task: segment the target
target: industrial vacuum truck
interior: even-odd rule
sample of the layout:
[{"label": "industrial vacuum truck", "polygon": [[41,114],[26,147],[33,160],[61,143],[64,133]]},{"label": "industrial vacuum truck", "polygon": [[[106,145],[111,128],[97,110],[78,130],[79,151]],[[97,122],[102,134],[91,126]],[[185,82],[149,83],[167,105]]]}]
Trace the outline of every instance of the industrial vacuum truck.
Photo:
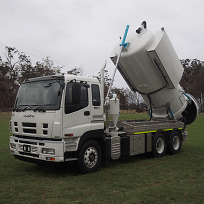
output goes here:
[{"label": "industrial vacuum truck", "polygon": [[[104,86],[103,73],[106,63],[104,65],[101,70],[101,82],[94,78],[70,75],[61,75],[45,76],[27,79],[22,83],[17,94],[10,122],[10,132],[13,134],[10,137],[10,151],[16,159],[37,163],[41,162],[48,163],[56,163],[72,161],[76,161],[82,173],[88,173],[96,171],[103,161],[114,160],[119,159],[122,155],[131,156],[148,152],[152,152],[156,157],[162,157],[167,151],[171,154],[179,153],[182,144],[187,138],[186,125],[191,124],[196,119],[198,112],[198,106],[196,101],[193,96],[185,92],[179,83],[183,73],[183,68],[177,56],[164,28],[154,34],[147,28],[145,20],[136,31],[127,35],[129,26],[127,26],[123,39],[116,45],[112,52],[110,57],[116,67],[107,96],[104,98]],[[122,76],[132,91],[140,93],[149,109],[150,121],[118,121],[120,111],[119,106],[119,100],[115,94],[110,98],[109,97],[116,69],[120,72]],[[109,114],[111,115],[113,121],[109,122]]]}]

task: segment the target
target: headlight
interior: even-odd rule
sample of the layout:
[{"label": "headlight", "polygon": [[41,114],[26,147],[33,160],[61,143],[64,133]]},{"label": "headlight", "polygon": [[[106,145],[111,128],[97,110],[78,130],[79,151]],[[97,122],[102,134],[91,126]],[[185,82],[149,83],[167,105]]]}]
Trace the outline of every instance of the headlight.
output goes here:
[{"label": "headlight", "polygon": [[16,149],[16,144],[14,143],[10,143],[10,147],[14,149]]},{"label": "headlight", "polygon": [[46,148],[42,148],[42,153],[45,154],[53,154],[54,156],[55,153],[55,149]]}]

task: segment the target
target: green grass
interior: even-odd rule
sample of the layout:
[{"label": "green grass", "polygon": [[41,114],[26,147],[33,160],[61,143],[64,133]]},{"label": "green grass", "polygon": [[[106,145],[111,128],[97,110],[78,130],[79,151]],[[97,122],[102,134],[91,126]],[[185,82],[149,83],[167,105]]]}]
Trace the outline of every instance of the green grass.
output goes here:
[{"label": "green grass", "polygon": [[124,114],[120,114],[119,116],[119,120],[135,120],[144,119],[149,120],[149,115],[148,114],[144,114],[143,112],[143,114],[139,113],[135,114],[130,114],[126,113]]},{"label": "green grass", "polygon": [[[188,134],[188,141],[184,143],[179,154],[171,156],[167,155],[159,159],[151,158],[148,154],[130,157],[123,157],[116,161],[111,161],[107,167],[102,167],[97,172],[90,174],[82,175],[76,172],[74,168],[70,165],[58,167],[44,167],[34,164],[15,160],[9,151],[9,125],[10,115],[1,112],[0,117],[0,203],[80,203],[136,203],[140,204],[149,203],[204,203],[204,133],[204,115],[200,115],[194,123],[187,127]],[[140,119],[148,116],[140,114],[133,115],[121,114],[119,119]]]}]

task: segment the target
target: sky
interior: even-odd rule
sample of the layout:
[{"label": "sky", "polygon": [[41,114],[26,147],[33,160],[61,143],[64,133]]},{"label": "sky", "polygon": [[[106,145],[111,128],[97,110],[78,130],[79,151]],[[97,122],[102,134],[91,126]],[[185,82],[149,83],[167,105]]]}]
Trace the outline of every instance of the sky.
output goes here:
[{"label": "sky", "polygon": [[[76,67],[80,67],[84,70],[84,74],[91,77],[97,75],[107,58],[107,69],[110,77],[112,77],[115,66],[109,58],[112,51],[119,40],[119,37],[123,37],[127,25],[130,26],[128,33],[134,32],[145,19],[148,28],[154,33],[164,27],[175,49],[179,59],[198,59],[204,61],[204,18],[203,14],[204,8],[204,0],[198,0],[124,0],[105,0],[101,1],[97,0],[0,0],[0,18],[2,19],[0,23],[0,55],[4,61],[5,46],[15,47],[20,51],[30,56],[34,65],[36,61],[42,61],[42,58],[50,56],[56,66],[64,66],[62,72],[66,72]],[[125,82],[117,71],[113,86],[121,88],[128,88]]]}]

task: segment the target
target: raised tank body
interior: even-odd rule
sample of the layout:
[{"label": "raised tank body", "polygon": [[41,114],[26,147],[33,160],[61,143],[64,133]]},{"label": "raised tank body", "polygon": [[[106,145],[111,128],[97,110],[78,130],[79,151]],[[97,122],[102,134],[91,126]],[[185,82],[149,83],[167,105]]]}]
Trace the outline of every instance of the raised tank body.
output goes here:
[{"label": "raised tank body", "polygon": [[[186,94],[179,84],[181,78],[183,73],[183,68],[171,43],[164,29],[159,31],[154,34],[149,30],[142,27],[138,33],[136,32],[127,36],[126,42],[129,43],[128,46],[122,48],[121,56],[120,57],[117,68],[131,89],[131,90],[139,92],[142,96],[145,102],[149,105],[151,112],[151,116],[153,120],[174,119],[184,121],[188,124],[193,122],[197,116],[198,112],[198,108],[196,100],[188,94]],[[110,57],[115,64],[120,51],[120,43],[118,43],[112,52]]]}]

